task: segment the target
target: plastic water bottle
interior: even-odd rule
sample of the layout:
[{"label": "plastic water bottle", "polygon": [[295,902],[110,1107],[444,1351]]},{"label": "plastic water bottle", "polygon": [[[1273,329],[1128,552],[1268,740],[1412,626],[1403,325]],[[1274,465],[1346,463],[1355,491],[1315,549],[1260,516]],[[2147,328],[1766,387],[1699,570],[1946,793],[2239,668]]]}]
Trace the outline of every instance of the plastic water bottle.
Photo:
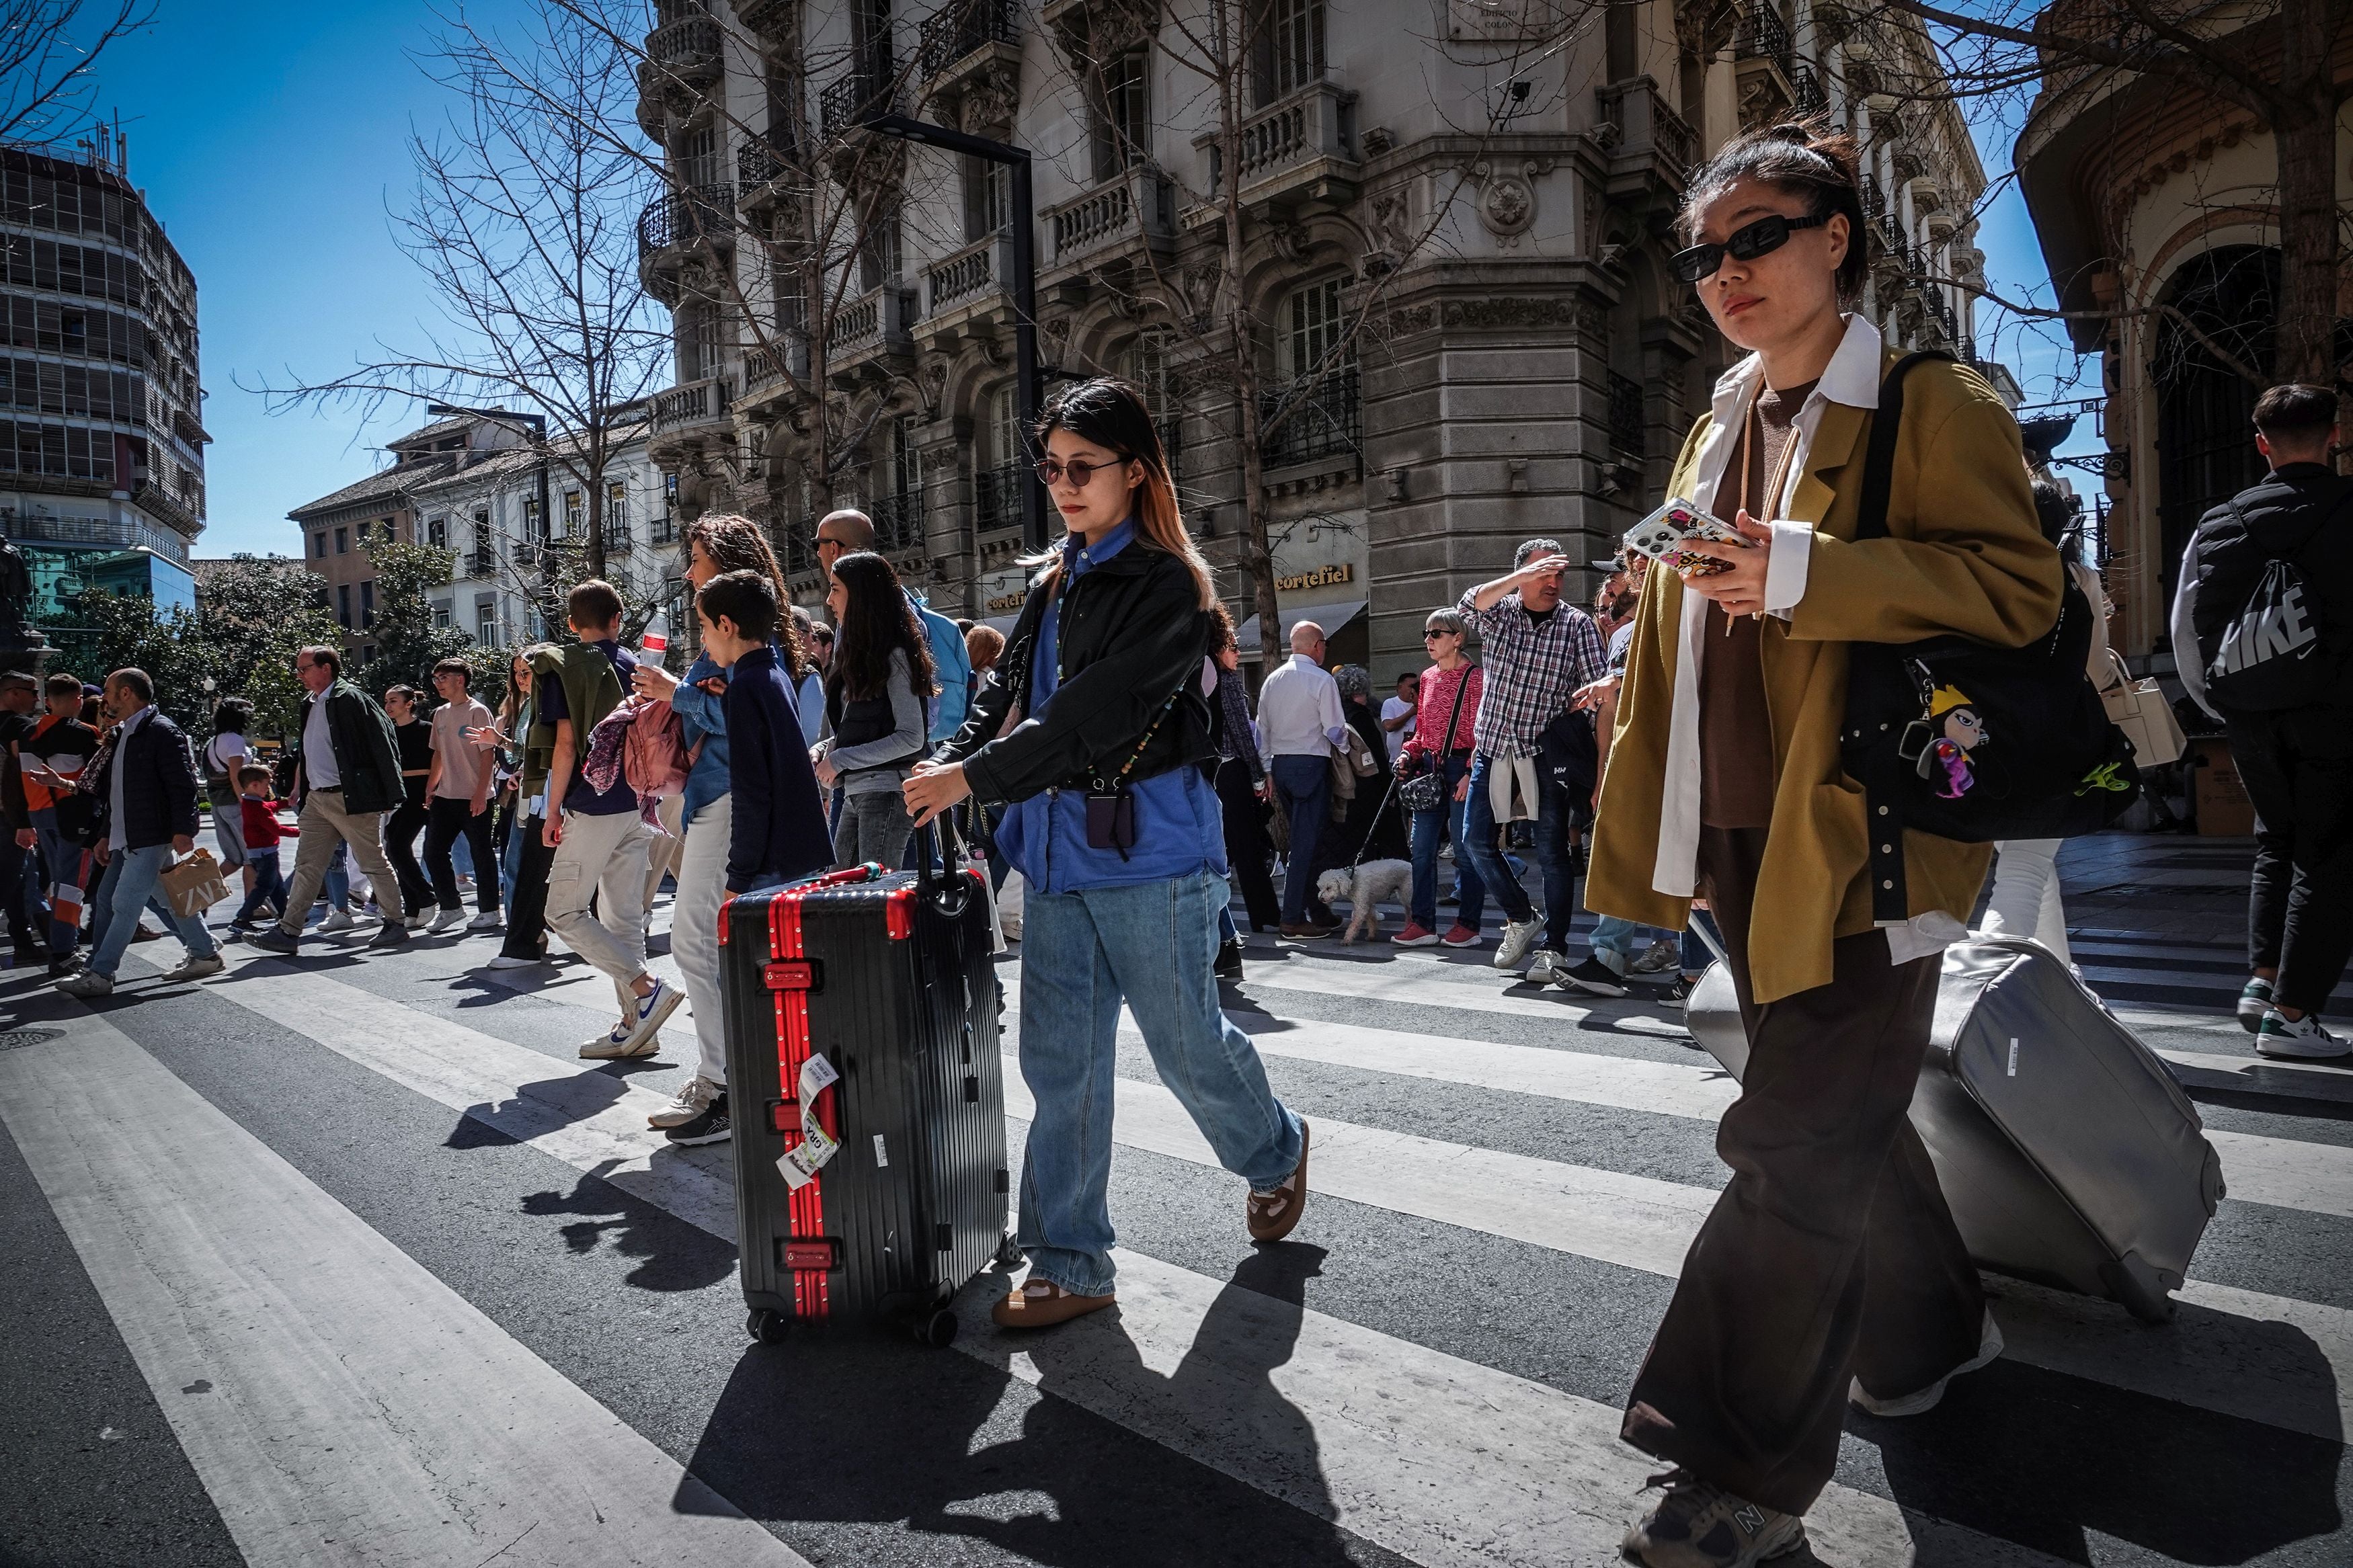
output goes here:
[{"label": "plastic water bottle", "polygon": [[659,665],[665,658],[669,633],[666,611],[657,608],[642,631],[637,655],[640,660]]}]

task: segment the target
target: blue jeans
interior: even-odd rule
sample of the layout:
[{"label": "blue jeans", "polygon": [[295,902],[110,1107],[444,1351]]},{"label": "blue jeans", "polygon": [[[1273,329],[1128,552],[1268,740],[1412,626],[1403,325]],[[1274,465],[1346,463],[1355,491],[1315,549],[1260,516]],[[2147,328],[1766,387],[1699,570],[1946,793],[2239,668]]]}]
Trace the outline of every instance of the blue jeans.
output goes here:
[{"label": "blue jeans", "polygon": [[1680,969],[1684,975],[1695,976],[1703,973],[1711,963],[1715,962],[1715,952],[1700,935],[1703,926],[1718,946],[1722,946],[1722,938],[1709,911],[1694,908],[1690,911],[1689,923],[1680,937]]},{"label": "blue jeans", "polygon": [[502,850],[501,866],[503,914],[512,922],[518,884],[517,868],[522,858],[525,814],[518,809],[510,811],[511,820]]},{"label": "blue jeans", "polygon": [[1282,921],[1286,924],[1303,924],[1306,904],[1314,890],[1314,864],[1316,847],[1328,815],[1331,763],[1325,756],[1283,755],[1271,758],[1271,773],[1275,784],[1276,803],[1287,815],[1291,832],[1282,903]]},{"label": "blue jeans", "polygon": [[135,850],[117,850],[111,855],[97,895],[107,914],[106,923],[88,964],[89,971],[113,979],[122,956],[138,926],[141,910],[153,903],[194,958],[216,955],[218,948],[200,918],[180,916],[155,897],[159,876],[174,857],[171,845],[165,844]]},{"label": "blue jeans", "polygon": [[[1538,810],[1533,855],[1542,872],[1546,921],[1543,948],[1564,954],[1576,908],[1573,826],[1567,792],[1542,780],[1539,769]],[[1462,836],[1458,840],[1458,860],[1467,843],[1471,865],[1501,904],[1508,921],[1520,922],[1535,918],[1535,905],[1495,848],[1496,828],[1488,781],[1490,758],[1482,753],[1473,760]]]},{"label": "blue jeans", "polygon": [[56,918],[55,889],[60,884],[71,884],[88,893],[90,866],[88,850],[61,832],[54,806],[29,811],[47,879],[40,893],[48,911],[48,939],[52,958],[61,958],[74,952],[79,944],[79,927]]},{"label": "blue jeans", "polygon": [[1599,916],[1590,941],[1590,947],[1597,951],[1607,949],[1629,960],[1638,957],[1658,938],[1674,934],[1609,915]]},{"label": "blue jeans", "polygon": [[1299,1119],[1273,1096],[1250,1038],[1223,1016],[1212,967],[1217,947],[1216,909],[1231,897],[1225,879],[1206,872],[1130,886],[1027,895],[1022,970],[1019,1066],[1035,1101],[1019,1193],[1018,1237],[1036,1275],[1078,1294],[1106,1294],[1114,1277],[1106,1188],[1112,1156],[1117,1029],[1123,998],[1137,1020],[1159,1077],[1191,1116],[1224,1166],[1261,1191],[1274,1187],[1296,1169],[1304,1138]]},{"label": "blue jeans", "polygon": [[271,848],[248,850],[248,863],[254,874],[253,886],[236,916],[233,923],[243,923],[271,906],[282,908],[288,889],[281,871],[280,850]]},{"label": "blue jeans", "polygon": [[1468,774],[1469,763],[1462,753],[1448,758],[1443,774],[1445,803],[1441,810],[1410,815],[1410,850],[1413,877],[1409,919],[1427,930],[1438,930],[1436,877],[1440,843],[1450,833],[1456,847],[1456,865],[1460,885],[1456,922],[1476,932],[1483,921],[1484,884],[1465,849],[1464,823],[1468,802],[1452,798],[1456,784]]}]

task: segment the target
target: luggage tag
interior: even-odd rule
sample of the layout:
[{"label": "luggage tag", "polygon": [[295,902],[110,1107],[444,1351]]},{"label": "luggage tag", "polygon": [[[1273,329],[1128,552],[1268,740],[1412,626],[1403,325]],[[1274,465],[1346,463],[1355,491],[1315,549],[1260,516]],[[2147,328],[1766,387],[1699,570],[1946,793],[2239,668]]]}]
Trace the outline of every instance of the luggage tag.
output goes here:
[{"label": "luggage tag", "polygon": [[818,1173],[838,1152],[840,1144],[823,1129],[815,1112],[816,1096],[839,1080],[840,1076],[822,1053],[813,1053],[802,1065],[797,1078],[803,1142],[776,1160],[776,1165],[789,1189],[797,1191],[813,1180]]}]

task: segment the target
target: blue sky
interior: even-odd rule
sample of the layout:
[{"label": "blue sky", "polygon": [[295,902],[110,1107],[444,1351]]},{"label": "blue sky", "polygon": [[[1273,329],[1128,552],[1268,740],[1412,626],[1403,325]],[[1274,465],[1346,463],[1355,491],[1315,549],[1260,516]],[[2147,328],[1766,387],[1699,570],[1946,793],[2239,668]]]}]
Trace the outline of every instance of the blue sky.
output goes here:
[{"label": "blue sky", "polygon": [[[351,405],[272,414],[249,388],[298,376],[322,379],[349,367],[375,339],[412,342],[435,303],[391,238],[386,206],[404,203],[411,182],[406,137],[442,122],[444,96],[415,63],[433,15],[420,0],[338,0],[327,5],[248,0],[164,0],[159,25],[101,59],[100,104],[120,110],[131,137],[130,171],[195,273],[199,289],[207,426],[210,521],[201,552],[286,552],[297,547],[286,510],[363,476],[383,441],[423,419],[420,411],[389,408],[370,426]],[[2022,202],[2007,188],[1986,215],[1981,234],[1991,286],[2009,295],[2047,284]],[[1997,347],[2035,401],[2052,395],[2052,374],[2073,363],[2031,336],[2004,331]],[[2008,168],[2009,145],[1988,136],[1979,148],[1989,174]],[[2096,447],[2086,419],[2064,451]],[[494,0],[470,7],[479,16],[502,8]]]}]

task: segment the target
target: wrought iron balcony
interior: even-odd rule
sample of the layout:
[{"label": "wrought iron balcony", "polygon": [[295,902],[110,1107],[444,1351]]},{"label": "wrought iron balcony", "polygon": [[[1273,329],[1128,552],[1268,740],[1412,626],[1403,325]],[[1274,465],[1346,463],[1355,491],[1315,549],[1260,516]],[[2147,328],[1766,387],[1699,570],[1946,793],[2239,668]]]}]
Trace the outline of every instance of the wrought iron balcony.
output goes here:
[{"label": "wrought iron balcony", "polygon": [[744,143],[738,148],[737,162],[738,182],[744,197],[748,199],[754,192],[796,172],[779,154],[773,130],[767,138]]},{"label": "wrought iron balcony", "polygon": [[1262,429],[1281,415],[1283,423],[1261,438],[1261,458],[1266,467],[1276,468],[1309,461],[1341,452],[1356,453],[1362,449],[1358,367],[1350,365],[1316,376],[1307,377],[1260,392],[1260,417]]},{"label": "wrought iron balcony", "polygon": [[677,436],[709,428],[728,426],[732,405],[731,387],[724,376],[711,376],[675,386],[654,396],[650,434],[655,437]]},{"label": "wrought iron balcony", "polygon": [[920,493],[910,491],[876,497],[865,508],[875,528],[875,548],[881,552],[888,554],[921,549],[925,542]]},{"label": "wrought iron balcony", "polygon": [[603,549],[607,554],[625,553],[631,548],[631,529],[627,518],[608,516],[602,520],[601,528]]},{"label": "wrought iron balcony", "polygon": [[812,516],[806,516],[795,521],[780,524],[774,530],[775,541],[787,579],[797,579],[817,572],[820,564],[816,557],[814,542],[817,519]]},{"label": "wrought iron balcony", "polygon": [[731,183],[718,182],[666,193],[649,204],[640,216],[637,228],[640,259],[661,251],[700,243],[725,245],[733,241],[735,188]]},{"label": "wrought iron balcony", "polygon": [[1016,14],[1010,0],[950,0],[923,22],[920,31],[919,67],[926,80],[939,76],[965,58],[992,45],[1016,43]]},{"label": "wrought iron balcony", "polygon": [[645,50],[648,62],[656,68],[657,79],[668,79],[700,88],[718,79],[723,68],[723,35],[718,23],[708,15],[691,14],[656,28],[646,39]]},{"label": "wrought iron balcony", "polygon": [[1800,116],[1811,115],[1828,108],[1828,99],[1820,78],[1811,67],[1799,64],[1791,77],[1792,108]]},{"label": "wrought iron balcony", "polygon": [[1788,29],[1778,11],[1766,0],[1752,0],[1743,17],[1736,37],[1735,58],[1767,60],[1778,66],[1786,78],[1792,73],[1793,51]]},{"label": "wrought iron balcony", "polygon": [[1646,455],[1642,386],[1638,382],[1613,371],[1608,375],[1609,438],[1613,450],[1639,458]]},{"label": "wrought iron balcony", "polygon": [[841,136],[870,118],[897,110],[897,64],[889,55],[878,53],[822,89],[819,99],[820,122],[824,135],[829,139]]},{"label": "wrought iron balcony", "polygon": [[1174,226],[1171,188],[1150,165],[1140,164],[1119,173],[1072,199],[1047,209],[1041,216],[1052,236],[1056,262],[1064,262],[1129,241],[1142,240],[1160,249],[1168,246]]},{"label": "wrought iron balcony", "polygon": [[491,543],[476,543],[461,559],[462,575],[469,579],[487,579],[494,576],[497,569],[495,549]]},{"label": "wrought iron balcony", "polygon": [[1031,480],[1029,464],[1016,460],[980,471],[975,477],[975,511],[976,531],[983,533],[1020,527],[1023,521],[1023,486]]}]

